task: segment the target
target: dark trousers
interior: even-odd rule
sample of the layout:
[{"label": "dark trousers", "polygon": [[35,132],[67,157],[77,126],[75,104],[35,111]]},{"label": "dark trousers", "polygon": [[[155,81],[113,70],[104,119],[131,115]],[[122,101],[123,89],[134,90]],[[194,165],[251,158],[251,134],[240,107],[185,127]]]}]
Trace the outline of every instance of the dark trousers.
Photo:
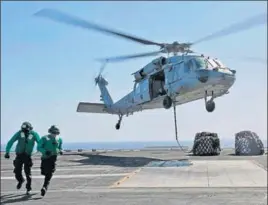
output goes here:
[{"label": "dark trousers", "polygon": [[41,175],[44,175],[45,177],[43,187],[45,187],[47,189],[51,179],[52,179],[53,174],[56,170],[56,166],[57,156],[52,156],[50,157],[45,159],[41,159]]},{"label": "dark trousers", "polygon": [[15,177],[18,182],[23,182],[24,179],[22,175],[22,168],[24,164],[24,170],[26,177],[27,180],[26,189],[29,190],[31,189],[31,184],[32,180],[31,175],[31,169],[33,165],[32,161],[31,156],[28,155],[24,153],[22,154],[16,154],[16,157],[14,161],[13,160],[14,169]]}]

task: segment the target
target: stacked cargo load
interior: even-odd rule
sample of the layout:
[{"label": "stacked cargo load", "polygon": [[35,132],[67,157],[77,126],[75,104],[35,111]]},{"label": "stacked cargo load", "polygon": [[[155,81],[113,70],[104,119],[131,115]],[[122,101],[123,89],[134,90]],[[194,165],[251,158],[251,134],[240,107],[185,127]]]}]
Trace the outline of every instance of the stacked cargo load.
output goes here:
[{"label": "stacked cargo load", "polygon": [[235,154],[238,155],[263,155],[264,153],[264,147],[263,143],[260,139],[258,135],[254,132],[248,131],[242,131],[235,134]]},{"label": "stacked cargo load", "polygon": [[219,155],[221,150],[220,145],[220,140],[217,134],[218,133],[202,132],[201,133],[197,133],[194,140],[194,143],[192,151],[195,156],[206,156],[215,155]]}]

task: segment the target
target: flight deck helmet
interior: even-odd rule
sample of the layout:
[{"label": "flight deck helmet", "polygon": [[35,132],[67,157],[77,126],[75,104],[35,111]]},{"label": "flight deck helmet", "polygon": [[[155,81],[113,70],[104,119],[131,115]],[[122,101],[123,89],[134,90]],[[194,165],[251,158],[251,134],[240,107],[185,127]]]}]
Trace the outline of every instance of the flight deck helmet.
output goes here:
[{"label": "flight deck helmet", "polygon": [[31,132],[29,131],[33,130],[33,125],[32,127],[31,123],[27,122],[23,122],[21,126],[21,130],[24,132]]},{"label": "flight deck helmet", "polygon": [[60,132],[59,128],[54,125],[52,125],[48,130],[48,131],[50,134],[59,135],[60,133]]}]

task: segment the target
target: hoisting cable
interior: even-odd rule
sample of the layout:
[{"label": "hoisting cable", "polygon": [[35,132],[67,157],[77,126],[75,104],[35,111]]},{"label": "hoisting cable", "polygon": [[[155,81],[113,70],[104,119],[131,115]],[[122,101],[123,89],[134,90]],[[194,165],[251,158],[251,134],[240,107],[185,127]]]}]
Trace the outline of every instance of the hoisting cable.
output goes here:
[{"label": "hoisting cable", "polygon": [[176,103],[177,102],[173,101],[173,108],[174,116],[175,130],[175,134],[177,143],[180,148],[183,152],[186,152],[183,148],[179,142],[178,137],[177,125],[176,112]]}]

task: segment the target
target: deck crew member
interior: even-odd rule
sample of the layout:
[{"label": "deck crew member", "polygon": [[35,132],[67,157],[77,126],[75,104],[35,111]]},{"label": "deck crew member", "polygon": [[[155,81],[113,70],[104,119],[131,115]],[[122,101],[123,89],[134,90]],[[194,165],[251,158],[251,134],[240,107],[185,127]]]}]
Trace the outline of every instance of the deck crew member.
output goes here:
[{"label": "deck crew member", "polygon": [[31,190],[31,185],[32,181],[31,174],[31,169],[33,165],[32,158],[31,158],[33,150],[35,144],[39,142],[40,138],[38,133],[34,131],[32,125],[28,122],[24,122],[21,126],[21,130],[20,130],[14,134],[7,144],[6,149],[5,158],[9,159],[10,157],[10,151],[13,145],[16,141],[18,142],[15,150],[16,156],[15,160],[13,161],[15,178],[18,182],[17,187],[17,189],[20,189],[25,180],[23,177],[22,172],[22,168],[24,164],[24,170],[26,177],[27,182],[26,185],[27,195]]},{"label": "deck crew member", "polygon": [[62,141],[61,137],[57,136],[61,133],[60,132],[59,128],[54,125],[52,125],[48,130],[49,134],[42,137],[38,145],[38,151],[42,152],[41,161],[41,174],[45,176],[43,186],[41,190],[41,195],[43,196],[45,195],[49,185],[51,179],[56,169],[56,163],[58,154],[62,155]]}]

